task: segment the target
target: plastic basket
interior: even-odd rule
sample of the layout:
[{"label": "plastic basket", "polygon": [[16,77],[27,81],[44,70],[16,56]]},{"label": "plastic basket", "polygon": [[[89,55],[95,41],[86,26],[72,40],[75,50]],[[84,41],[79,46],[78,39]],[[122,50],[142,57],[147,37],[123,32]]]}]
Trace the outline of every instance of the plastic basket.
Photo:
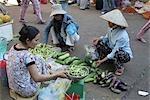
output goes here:
[{"label": "plastic basket", "polygon": [[7,49],[7,43],[6,38],[2,37],[0,37],[0,60],[3,60],[3,55],[6,53]]},{"label": "plastic basket", "polygon": [[4,87],[8,87],[8,82],[6,70],[6,61],[2,60],[1,62],[0,60],[0,87],[3,86]]},{"label": "plastic basket", "polygon": [[65,100],[80,100],[80,95],[72,94],[68,95],[66,95],[65,98]]}]

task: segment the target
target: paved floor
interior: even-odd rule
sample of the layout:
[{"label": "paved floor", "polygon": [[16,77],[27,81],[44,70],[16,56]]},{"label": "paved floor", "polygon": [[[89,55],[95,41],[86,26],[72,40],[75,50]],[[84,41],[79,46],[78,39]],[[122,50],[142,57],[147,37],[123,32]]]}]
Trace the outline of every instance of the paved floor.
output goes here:
[{"label": "paved floor", "polygon": [[[129,33],[131,45],[133,51],[134,57],[131,62],[130,62],[125,65],[126,67],[124,75],[120,77],[119,78],[128,83],[131,88],[129,91],[121,93],[122,94],[115,94],[111,92],[108,88],[101,88],[100,86],[90,83],[86,84],[86,100],[149,100],[149,99],[148,95],[147,97],[139,96],[137,93],[138,90],[142,90],[149,91],[150,93],[149,74],[149,70],[150,60],[149,53],[150,55],[149,49],[149,41],[150,31],[147,31],[147,32],[144,37],[148,42],[148,43],[144,44],[141,43],[135,39],[136,34],[139,30],[140,28],[146,21],[141,15],[135,14],[124,14],[128,22],[129,26],[130,27],[126,29]],[[91,41],[92,37],[97,37],[105,34],[106,30],[107,30],[107,26],[106,22],[98,17],[100,16],[100,12],[94,9],[96,8],[92,7],[88,10],[79,10],[79,7],[75,6],[70,6],[69,9],[69,14],[73,15],[80,27],[79,29],[79,33],[81,37],[80,41],[77,45],[75,51],[71,54],[83,58],[85,54],[84,44],[88,44],[92,42]],[[19,31],[21,27],[21,25],[18,20],[19,19],[19,15],[20,7],[16,6],[12,6],[14,7],[8,7],[8,10],[10,14],[14,20],[13,28],[14,30],[14,34],[18,34]],[[28,25],[33,25],[37,27],[41,32],[42,35],[45,25],[42,25],[36,24],[36,17],[33,13],[32,6],[30,6],[26,15],[26,20],[29,21]],[[51,10],[51,6],[52,5],[48,4],[46,5],[42,5],[42,12],[44,19],[48,20],[49,15]],[[8,94],[8,92],[6,88],[2,87],[0,87],[0,100],[11,100]],[[9,44],[10,47],[14,42]],[[108,66],[108,70],[110,67],[112,66]]]}]

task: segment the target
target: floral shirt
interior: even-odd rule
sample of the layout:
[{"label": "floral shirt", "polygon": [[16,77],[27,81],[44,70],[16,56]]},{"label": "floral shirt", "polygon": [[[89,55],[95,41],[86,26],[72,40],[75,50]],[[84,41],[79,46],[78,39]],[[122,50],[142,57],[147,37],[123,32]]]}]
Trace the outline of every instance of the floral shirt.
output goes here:
[{"label": "floral shirt", "polygon": [[[8,53],[7,70],[8,80],[9,84],[9,88],[14,90],[14,91],[22,96],[26,97],[31,96],[35,94],[39,88],[41,83],[39,82],[35,82],[32,78],[28,70],[28,67],[33,64],[36,64],[38,68],[38,71],[42,74],[43,69],[42,67],[47,65],[41,60],[41,61],[37,58],[32,55],[28,50],[24,49],[19,49],[15,47],[17,45],[14,45],[10,50]],[[44,64],[46,65],[43,65]],[[46,71],[45,72],[46,74]]]}]

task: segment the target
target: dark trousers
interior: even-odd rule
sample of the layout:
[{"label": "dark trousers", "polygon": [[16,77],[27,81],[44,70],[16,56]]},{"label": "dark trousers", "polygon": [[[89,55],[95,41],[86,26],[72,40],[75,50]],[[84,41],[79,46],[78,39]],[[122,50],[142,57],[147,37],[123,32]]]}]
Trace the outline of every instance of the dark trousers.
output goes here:
[{"label": "dark trousers", "polygon": [[[118,51],[115,52],[114,60],[114,64],[115,63],[117,68],[119,68],[123,67],[123,63],[128,63],[126,62],[130,61],[130,57],[128,53],[120,48],[119,47]],[[103,41],[98,41],[100,42],[96,45],[97,51],[99,55],[100,59],[102,59],[107,56],[107,55],[111,53],[112,49],[105,43],[101,42]]]}]

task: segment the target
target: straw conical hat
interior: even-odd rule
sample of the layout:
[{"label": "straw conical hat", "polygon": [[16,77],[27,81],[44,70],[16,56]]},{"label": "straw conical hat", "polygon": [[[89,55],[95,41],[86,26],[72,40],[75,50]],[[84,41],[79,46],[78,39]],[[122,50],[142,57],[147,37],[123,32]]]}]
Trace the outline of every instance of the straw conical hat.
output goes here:
[{"label": "straw conical hat", "polygon": [[66,14],[67,12],[63,10],[61,5],[59,4],[56,4],[52,5],[52,13],[51,11],[50,17],[55,15],[58,14]]},{"label": "straw conical hat", "polygon": [[117,25],[125,27],[128,27],[128,24],[126,20],[120,10],[116,9],[114,10],[113,10],[105,14],[100,16],[102,18],[107,21],[111,22]]}]

